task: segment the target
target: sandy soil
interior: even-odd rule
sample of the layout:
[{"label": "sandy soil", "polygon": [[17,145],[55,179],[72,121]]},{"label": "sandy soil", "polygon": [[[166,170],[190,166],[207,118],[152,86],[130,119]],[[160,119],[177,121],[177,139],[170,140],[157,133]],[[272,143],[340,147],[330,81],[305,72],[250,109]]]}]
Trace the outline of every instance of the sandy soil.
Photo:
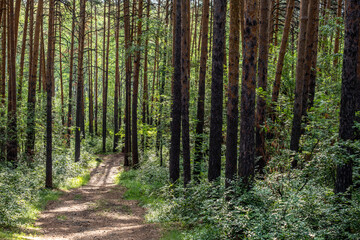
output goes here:
[{"label": "sandy soil", "polygon": [[89,239],[136,240],[142,240],[159,239],[160,235],[160,230],[155,224],[146,224],[144,221],[145,209],[139,207],[136,201],[126,200],[122,198],[126,188],[114,184],[116,174],[123,169],[119,167],[124,157],[120,154],[105,156],[101,165],[92,171],[90,181],[86,186],[66,192],[59,200],[50,203],[37,221],[36,226],[41,228],[36,239],[44,239],[49,240],[58,239],[85,240]]}]

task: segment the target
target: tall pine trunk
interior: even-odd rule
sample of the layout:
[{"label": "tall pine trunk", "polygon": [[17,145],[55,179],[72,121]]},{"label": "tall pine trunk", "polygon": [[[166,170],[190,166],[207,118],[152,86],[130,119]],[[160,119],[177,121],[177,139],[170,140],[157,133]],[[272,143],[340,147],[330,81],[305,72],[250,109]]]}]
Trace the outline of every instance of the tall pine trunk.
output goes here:
[{"label": "tall pine trunk", "polygon": [[209,161],[208,180],[211,181],[216,180],[221,175],[221,157],[222,153],[221,149],[223,132],[222,134],[223,112],[223,83],[224,61],[225,29],[226,7],[226,0],[214,0],[214,12],[213,35],[213,43],[212,66],[212,74],[211,97],[211,119],[210,128]]},{"label": "tall pine trunk", "polygon": [[255,134],[254,129],[255,125],[255,101],[256,79],[256,73],[257,65],[256,60],[258,44],[257,31],[258,26],[257,17],[257,1],[246,1],[245,16],[243,63],[243,71],[241,91],[241,106],[240,139],[240,153],[238,174],[245,186],[248,187],[254,176],[255,158]]},{"label": "tall pine trunk", "polygon": [[226,186],[230,186],[230,181],[233,180],[236,175],[237,167],[237,155],[238,147],[237,149],[238,135],[238,104],[239,96],[238,98],[239,82],[239,62],[240,54],[239,50],[240,40],[240,0],[230,0],[230,24],[229,47],[229,80],[228,91],[227,114],[227,124],[226,147],[226,166],[225,171],[226,183],[225,181]]},{"label": "tall pine trunk", "polygon": [[172,110],[171,114],[172,118],[171,125],[171,138],[169,171],[170,173],[170,180],[173,184],[179,179],[180,173],[179,165],[180,147],[181,121],[181,33],[182,35],[181,26],[181,10],[182,0],[175,0],[175,3],[173,7],[173,11],[175,12],[174,27],[174,47],[173,52],[174,59],[173,63],[174,71],[173,75],[172,98]]}]

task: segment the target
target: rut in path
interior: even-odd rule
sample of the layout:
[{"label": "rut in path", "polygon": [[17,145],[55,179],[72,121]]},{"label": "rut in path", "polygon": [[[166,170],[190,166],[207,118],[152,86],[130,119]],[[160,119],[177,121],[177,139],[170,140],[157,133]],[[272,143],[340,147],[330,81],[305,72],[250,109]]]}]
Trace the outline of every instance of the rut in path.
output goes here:
[{"label": "rut in path", "polygon": [[137,205],[136,201],[127,200],[123,199],[123,195],[126,189],[118,185],[114,184],[116,175],[119,171],[123,157],[121,154],[105,156],[103,161],[97,168],[92,171],[90,180],[87,185],[77,189],[74,189],[62,195],[60,199],[49,204],[36,222],[36,226],[41,228],[38,236],[34,239],[44,239],[48,240],[59,239],[84,240],[107,239],[118,240],[140,240],[159,239],[160,231],[156,225],[144,223],[145,210]]}]

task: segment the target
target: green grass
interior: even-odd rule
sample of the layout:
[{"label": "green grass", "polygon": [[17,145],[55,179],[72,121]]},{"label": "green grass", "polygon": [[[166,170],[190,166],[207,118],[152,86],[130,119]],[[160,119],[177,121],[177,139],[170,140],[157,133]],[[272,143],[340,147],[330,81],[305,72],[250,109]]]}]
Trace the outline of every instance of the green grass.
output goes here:
[{"label": "green grass", "polygon": [[139,174],[134,170],[130,170],[128,171],[124,171],[118,174],[117,178],[116,179],[116,183],[123,186],[127,188],[127,190],[124,195],[124,198],[128,200],[138,200],[140,204],[142,206],[150,204],[155,202],[159,200],[157,196],[150,194],[154,188],[154,186],[149,184],[145,184],[141,182],[136,180],[136,174]]}]

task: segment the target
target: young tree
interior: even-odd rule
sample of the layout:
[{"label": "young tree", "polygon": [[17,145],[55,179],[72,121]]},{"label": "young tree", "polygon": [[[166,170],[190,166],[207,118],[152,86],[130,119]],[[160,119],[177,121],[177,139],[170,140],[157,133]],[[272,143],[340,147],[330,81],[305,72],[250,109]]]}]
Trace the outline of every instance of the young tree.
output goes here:
[{"label": "young tree", "polygon": [[[340,118],[339,133],[339,137],[343,140],[352,140],[355,138],[354,129],[354,122],[356,107],[356,102],[359,97],[359,87],[357,69],[357,63],[359,59],[358,55],[359,53],[360,21],[360,2],[356,0],[345,0],[345,39],[343,59],[342,87],[341,94]],[[348,190],[348,189],[352,184],[352,160],[346,161],[348,162],[338,163],[336,170],[335,193],[342,193]],[[350,147],[342,146],[348,150],[349,154],[353,154]]]},{"label": "young tree", "polygon": [[[1,42],[1,62],[0,69],[1,73],[0,80],[0,102],[1,110],[0,116],[4,118],[6,105],[5,103],[6,97],[6,38],[7,34],[6,21],[7,17],[6,10],[2,10],[1,13],[1,25],[2,29]],[[6,130],[5,126],[1,126],[0,129],[0,136],[4,136],[0,139],[0,161],[1,161],[5,160],[6,140]],[[2,1],[2,5],[1,7],[6,9],[5,1]]]},{"label": "young tree", "polygon": [[[282,39],[280,47],[279,55],[277,61],[275,79],[273,86],[272,97],[272,104],[274,105],[278,100],[279,93],[280,91],[280,87],[282,72],[284,64],[284,60],[287,47],[289,32],[290,32],[291,22],[293,14],[295,0],[289,0],[287,6],[285,21],[285,22]],[[274,120],[274,106],[272,106],[271,113],[273,115],[272,117]]]},{"label": "young tree", "polygon": [[201,24],[201,50],[200,65],[199,80],[198,95],[197,116],[196,133],[195,148],[194,169],[193,171],[195,179],[199,175],[201,171],[200,166],[201,162],[203,159],[203,150],[202,152],[204,137],[203,138],[204,128],[205,103],[206,70],[207,71],[208,46],[208,41],[209,19],[209,0],[204,0],[203,5],[202,17]]},{"label": "young tree", "polygon": [[240,145],[240,153],[238,174],[245,186],[249,187],[249,185],[254,176],[255,156],[255,134],[254,129],[255,125],[255,101],[256,79],[256,73],[257,65],[256,58],[258,45],[257,30],[258,26],[257,17],[257,1],[246,1],[245,16],[243,63],[243,71],[241,91],[241,100]]},{"label": "young tree", "polygon": [[148,55],[149,47],[148,49],[149,43],[149,34],[150,18],[151,0],[147,0],[146,27],[146,34],[144,58],[144,65],[143,86],[143,95],[142,116],[142,121],[145,125],[145,123],[149,123],[149,105],[148,80]]},{"label": "young tree", "polygon": [[80,132],[82,117],[82,113],[83,107],[82,102],[84,86],[84,69],[83,65],[84,51],[85,38],[86,8],[86,0],[80,0],[80,8],[79,43],[78,66],[78,75],[77,90],[76,113],[76,119],[75,142],[75,162],[80,161],[80,154],[81,134],[81,130]]},{"label": "young tree", "polygon": [[211,181],[215,180],[219,177],[221,172],[221,160],[222,128],[223,96],[223,83],[224,61],[224,51],[226,7],[226,0],[214,0],[214,13],[213,36],[212,72],[211,99],[211,117],[210,130],[209,161],[208,180]]},{"label": "young tree", "polygon": [[239,89],[239,62],[240,54],[239,50],[240,40],[240,0],[230,0],[230,24],[229,47],[229,82],[228,91],[227,114],[227,124],[226,147],[226,163],[225,174],[226,180],[225,182],[226,186],[229,186],[231,180],[233,180],[236,175],[237,167],[237,155],[238,147],[237,149],[238,133],[238,103],[239,99],[238,95]]},{"label": "young tree", "polygon": [[45,188],[53,188],[52,175],[52,99],[53,93],[52,95],[53,86],[52,88],[53,81],[53,77],[54,60],[53,56],[55,38],[54,31],[54,26],[55,12],[54,14],[55,6],[55,0],[49,0],[49,12],[48,35],[48,47],[47,58],[46,81],[46,112],[46,175]]},{"label": "young tree", "polygon": [[179,165],[180,145],[181,119],[181,19],[181,10],[182,0],[175,0],[174,3],[173,10],[175,14],[174,23],[174,32],[173,36],[174,44],[173,54],[174,58],[173,63],[174,71],[173,75],[172,98],[172,110],[171,115],[172,119],[171,124],[171,137],[170,156],[169,165],[170,179],[173,184],[179,179],[180,173]]}]

